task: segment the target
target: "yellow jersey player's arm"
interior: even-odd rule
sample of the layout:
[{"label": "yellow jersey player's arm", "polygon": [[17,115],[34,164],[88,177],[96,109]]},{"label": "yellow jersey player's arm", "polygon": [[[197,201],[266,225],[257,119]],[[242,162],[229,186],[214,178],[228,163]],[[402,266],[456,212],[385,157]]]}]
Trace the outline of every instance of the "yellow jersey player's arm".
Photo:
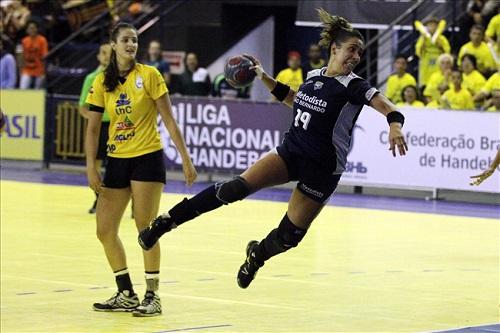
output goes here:
[{"label": "yellow jersey player's arm", "polygon": [[158,111],[162,118],[163,122],[169,133],[170,137],[175,145],[178,151],[181,156],[183,164],[183,169],[186,180],[187,185],[190,185],[196,180],[197,176],[196,170],[195,170],[188,152],[184,139],[180,130],[173,115],[171,104],[168,93],[165,93],[156,100],[155,101]]}]

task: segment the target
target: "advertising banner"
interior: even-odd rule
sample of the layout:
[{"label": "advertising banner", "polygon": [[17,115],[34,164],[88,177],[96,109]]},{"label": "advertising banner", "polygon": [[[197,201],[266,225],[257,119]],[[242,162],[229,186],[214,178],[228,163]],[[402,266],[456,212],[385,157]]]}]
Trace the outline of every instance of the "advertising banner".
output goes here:
[{"label": "advertising banner", "polygon": [[470,176],[479,174],[491,164],[500,145],[500,114],[491,112],[453,111],[413,109],[414,108],[403,109],[406,121],[403,129],[409,149],[407,156],[394,158],[388,149],[388,127],[385,117],[370,107],[365,107],[361,113],[354,131],[354,140],[348,159],[347,169],[342,178],[341,183],[351,185],[374,185],[409,188],[432,188],[491,192],[500,193],[500,173],[496,172],[478,187],[469,186]]},{"label": "advertising banner", "polygon": [[0,135],[0,157],[8,159],[33,160],[43,161],[44,132],[45,90],[0,90],[0,105],[6,118],[6,124],[4,130]]},{"label": "advertising banner", "polygon": [[[292,118],[292,110],[278,103],[269,103],[247,102],[232,100],[172,97],[172,106],[174,115],[184,136],[185,141],[195,166],[200,171],[222,171],[228,173],[240,173],[256,162],[265,153],[279,145],[284,133],[288,128]],[[164,126],[159,127],[168,167],[181,166],[181,159]]]},{"label": "advertising banner", "polygon": [[[500,172],[495,173],[478,187],[469,186],[470,176],[479,174],[490,165],[500,144],[500,114],[490,112],[450,111],[406,108],[401,110],[407,118],[403,129],[409,149],[406,156],[393,157],[389,150],[388,133],[389,127],[384,116],[366,105],[360,115],[356,125],[345,171],[340,183],[347,185],[418,189],[448,189],[500,193]],[[201,171],[229,173],[241,173],[264,154],[279,144],[292,119],[292,111],[285,106],[277,103],[261,103],[212,99],[199,99],[172,97],[173,110],[196,168]],[[163,125],[160,129],[168,167],[180,168],[181,160]]]}]

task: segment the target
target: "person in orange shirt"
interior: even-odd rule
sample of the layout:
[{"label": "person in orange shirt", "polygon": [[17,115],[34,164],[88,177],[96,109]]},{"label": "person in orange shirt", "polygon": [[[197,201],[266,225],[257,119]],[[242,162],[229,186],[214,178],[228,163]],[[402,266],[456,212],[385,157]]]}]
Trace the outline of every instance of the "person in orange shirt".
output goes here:
[{"label": "person in orange shirt", "polygon": [[23,57],[23,64],[21,73],[20,84],[20,89],[29,89],[31,88],[38,89],[42,88],[43,83],[45,76],[45,71],[43,59],[48,52],[48,44],[46,38],[38,32],[38,24],[34,21],[30,21],[27,25],[26,31],[28,35],[22,39]]}]

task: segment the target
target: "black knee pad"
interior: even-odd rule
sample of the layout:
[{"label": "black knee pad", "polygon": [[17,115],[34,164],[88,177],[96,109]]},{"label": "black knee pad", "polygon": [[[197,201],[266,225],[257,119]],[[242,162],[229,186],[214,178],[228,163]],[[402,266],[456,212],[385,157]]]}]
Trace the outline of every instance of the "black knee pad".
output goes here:
[{"label": "black knee pad", "polygon": [[293,224],[286,213],[280,224],[277,230],[277,239],[285,249],[296,247],[304,237],[308,229],[299,228]]},{"label": "black knee pad", "polygon": [[247,182],[241,177],[237,176],[231,180],[216,184],[216,196],[223,204],[227,204],[232,203],[236,201],[241,200],[248,196],[250,194],[250,190]]}]

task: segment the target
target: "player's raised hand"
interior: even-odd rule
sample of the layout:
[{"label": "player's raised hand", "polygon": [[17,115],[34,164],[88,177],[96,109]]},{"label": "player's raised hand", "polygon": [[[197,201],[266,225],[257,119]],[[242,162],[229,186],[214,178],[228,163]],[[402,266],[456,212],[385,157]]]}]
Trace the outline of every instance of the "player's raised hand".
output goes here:
[{"label": "player's raised hand", "polygon": [[247,54],[243,54],[243,56],[251,60],[254,64],[254,66],[252,66],[248,69],[254,70],[256,74],[256,76],[260,79],[262,79],[264,73],[265,73],[259,60],[254,57],[254,56]]},{"label": "player's raised hand", "polygon": [[391,150],[394,157],[396,157],[396,147],[398,151],[400,156],[406,155],[407,150],[408,152],[408,147],[401,129],[401,124],[395,122],[390,124],[389,140],[390,146],[389,150]]}]

